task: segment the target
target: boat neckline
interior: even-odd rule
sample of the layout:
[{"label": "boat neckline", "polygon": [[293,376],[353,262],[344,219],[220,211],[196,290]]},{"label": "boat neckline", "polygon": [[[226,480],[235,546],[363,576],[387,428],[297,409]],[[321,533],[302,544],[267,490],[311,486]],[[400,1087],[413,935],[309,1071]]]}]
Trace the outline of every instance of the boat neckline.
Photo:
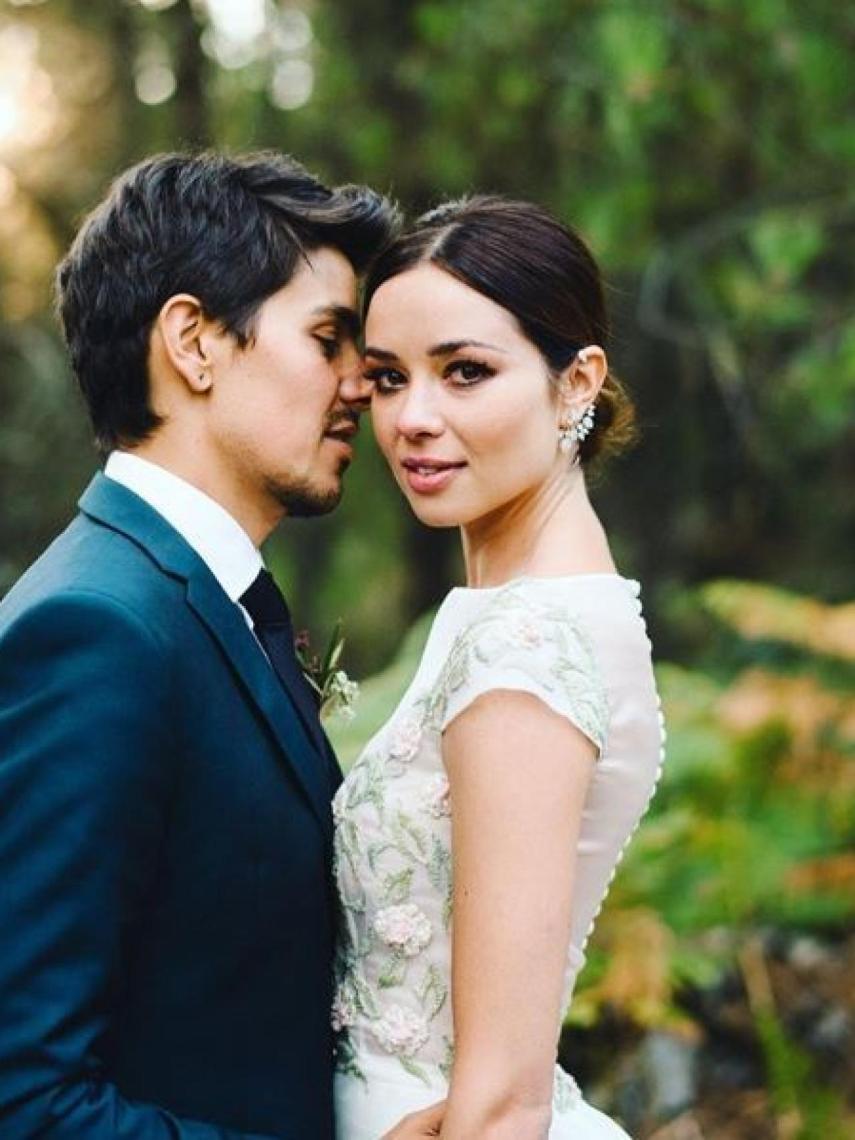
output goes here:
[{"label": "boat neckline", "polygon": [[579,581],[602,580],[615,580],[626,584],[636,590],[640,590],[641,586],[640,582],[616,572],[592,572],[561,575],[521,575],[497,585],[480,587],[460,586],[452,587],[450,593],[467,594],[483,594],[498,591],[525,582],[550,583],[566,583]]}]

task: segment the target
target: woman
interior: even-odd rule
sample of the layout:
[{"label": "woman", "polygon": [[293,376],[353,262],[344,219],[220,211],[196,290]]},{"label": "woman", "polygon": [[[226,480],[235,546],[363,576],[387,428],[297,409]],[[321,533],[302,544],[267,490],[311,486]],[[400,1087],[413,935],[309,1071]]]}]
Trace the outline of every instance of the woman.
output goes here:
[{"label": "woman", "polygon": [[428,213],[383,255],[367,281],[365,374],[371,383],[375,437],[414,512],[427,526],[460,527],[468,585],[453,589],[440,607],[416,675],[396,711],[353,766],[336,798],[336,873],[343,911],[334,1020],[339,1036],[336,1100],[341,1140],[378,1140],[404,1115],[447,1097],[440,1133],[443,1140],[604,1140],[626,1136],[620,1127],[584,1102],[573,1080],[554,1064],[560,1024],[584,958],[584,946],[623,848],[649,801],[661,763],[661,717],[636,584],[619,575],[586,492],[584,467],[596,454],[628,437],[632,418],[629,401],[607,368],[604,296],[595,262],[579,237],[534,205],[477,197]]}]

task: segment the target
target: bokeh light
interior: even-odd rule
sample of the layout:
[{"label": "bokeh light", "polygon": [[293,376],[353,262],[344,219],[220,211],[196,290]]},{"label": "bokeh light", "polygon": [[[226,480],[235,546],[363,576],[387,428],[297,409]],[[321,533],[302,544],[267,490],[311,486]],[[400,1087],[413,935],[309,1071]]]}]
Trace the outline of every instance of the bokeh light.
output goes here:
[{"label": "bokeh light", "polygon": [[311,96],[314,84],[314,69],[308,61],[301,59],[286,59],[279,63],[274,72],[270,88],[270,97],[274,105],[284,110],[294,110],[306,104]]},{"label": "bokeh light", "polygon": [[49,138],[56,121],[57,103],[51,78],[38,62],[39,40],[36,29],[12,22],[0,31],[0,157],[13,154],[20,150],[42,146]]},{"label": "bokeh light", "polygon": [[177,80],[170,62],[169,55],[165,42],[159,38],[152,37],[147,41],[137,57],[134,79],[135,89],[138,99],[146,105],[155,106],[165,102],[176,92]]},{"label": "bokeh light", "polygon": [[258,59],[265,49],[264,38],[268,25],[268,15],[265,0],[206,0],[211,25],[205,38],[205,49],[225,69],[239,69]]},{"label": "bokeh light", "polygon": [[304,52],[311,46],[314,36],[311,20],[307,13],[297,7],[290,7],[281,9],[274,24],[273,31],[273,38],[276,48],[285,53],[297,53]]}]

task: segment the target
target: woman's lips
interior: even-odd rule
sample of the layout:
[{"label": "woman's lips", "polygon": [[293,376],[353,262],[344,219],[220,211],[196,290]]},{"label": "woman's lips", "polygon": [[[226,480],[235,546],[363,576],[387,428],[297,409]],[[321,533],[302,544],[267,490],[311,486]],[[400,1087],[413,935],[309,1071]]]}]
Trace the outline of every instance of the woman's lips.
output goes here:
[{"label": "woman's lips", "polygon": [[452,481],[456,475],[466,464],[462,462],[454,463],[442,460],[427,458],[409,458],[403,460],[401,465],[403,469],[406,482],[410,489],[419,494],[430,494],[444,490]]}]

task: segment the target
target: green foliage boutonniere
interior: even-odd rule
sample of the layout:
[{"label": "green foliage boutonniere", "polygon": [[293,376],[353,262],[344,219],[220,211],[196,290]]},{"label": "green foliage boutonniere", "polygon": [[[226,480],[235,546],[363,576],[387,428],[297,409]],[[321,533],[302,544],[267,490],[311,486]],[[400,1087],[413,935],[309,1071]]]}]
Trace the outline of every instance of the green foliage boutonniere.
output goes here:
[{"label": "green foliage boutonniere", "polygon": [[350,679],[345,671],[338,667],[345,643],[342,633],[342,624],[340,620],[335,626],[328,647],[323,655],[315,653],[311,647],[308,632],[303,630],[295,637],[295,650],[298,661],[309,684],[318,699],[320,715],[324,718],[335,714],[350,721],[355,715],[355,704],[359,694],[359,685]]}]

